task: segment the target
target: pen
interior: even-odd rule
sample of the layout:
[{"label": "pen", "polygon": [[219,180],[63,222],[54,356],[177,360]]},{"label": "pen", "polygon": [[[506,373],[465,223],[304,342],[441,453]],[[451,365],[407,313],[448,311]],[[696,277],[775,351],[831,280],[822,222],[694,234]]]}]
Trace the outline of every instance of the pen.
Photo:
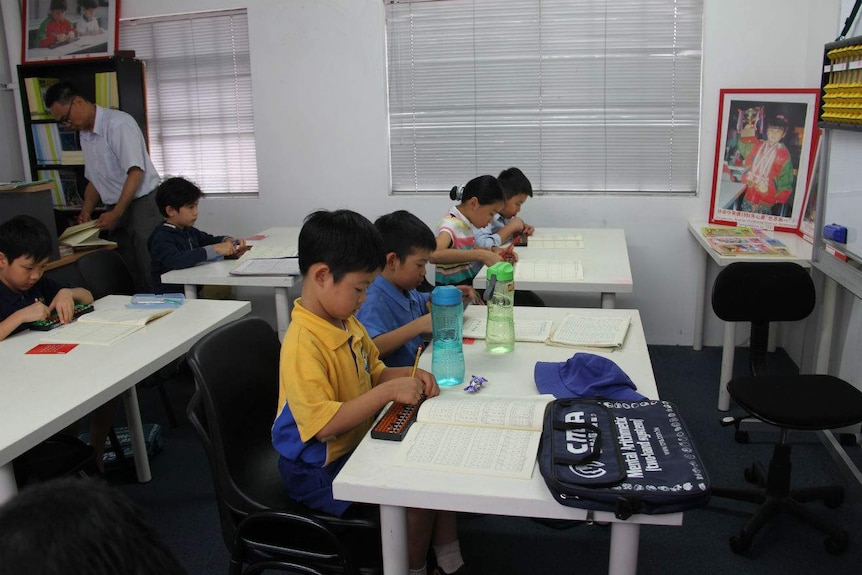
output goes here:
[{"label": "pen", "polygon": [[421,353],[423,348],[421,344],[418,347],[411,374],[411,378],[415,378]]}]

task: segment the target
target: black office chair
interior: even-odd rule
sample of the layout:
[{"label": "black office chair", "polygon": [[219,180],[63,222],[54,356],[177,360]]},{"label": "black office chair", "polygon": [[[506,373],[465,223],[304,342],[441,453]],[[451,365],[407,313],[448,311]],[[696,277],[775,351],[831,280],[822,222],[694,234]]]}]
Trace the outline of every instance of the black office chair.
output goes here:
[{"label": "black office chair", "polygon": [[[134,279],[128,267],[120,254],[115,250],[97,250],[82,256],[76,263],[77,270],[95,299],[99,299],[108,295],[135,295]],[[161,374],[157,373],[141,382],[141,386],[146,388],[155,387],[159,393],[170,427],[176,427],[178,423]]]},{"label": "black office chair", "polygon": [[843,487],[838,485],[791,490],[790,481],[791,469],[789,435],[790,430],[820,431],[862,423],[862,392],[839,378],[827,375],[768,375],[766,370],[768,330],[770,321],[798,321],[808,316],[815,306],[815,287],[805,268],[789,262],[739,262],[726,267],[718,274],[713,291],[713,307],[718,317],[726,321],[751,321],[751,376],[734,378],[727,384],[730,397],[753,417],[780,428],[780,437],[774,448],[768,471],[759,462],[744,471],[745,480],[756,484],[757,488],[730,488],[713,486],[712,495],[762,504],[738,535],[729,539],[732,551],[742,554],[751,549],[754,536],[777,513],[791,514],[827,534],[824,545],[830,554],[841,554],[848,546],[847,532],[826,522],[802,504],[820,499],[831,509],[843,503]]},{"label": "black office chair", "polygon": [[275,417],[278,398],[280,342],[267,322],[257,317],[246,317],[216,329],[199,340],[189,352],[188,361],[196,381],[196,391],[186,410],[203,443],[212,472],[224,541],[231,553],[230,574],[240,574],[243,563],[275,560],[297,563],[331,573],[360,573],[366,575],[381,573],[382,557],[378,514],[375,507],[369,517],[340,518],[312,510],[289,499],[283,487],[278,469],[278,454],[271,444],[271,429]]}]

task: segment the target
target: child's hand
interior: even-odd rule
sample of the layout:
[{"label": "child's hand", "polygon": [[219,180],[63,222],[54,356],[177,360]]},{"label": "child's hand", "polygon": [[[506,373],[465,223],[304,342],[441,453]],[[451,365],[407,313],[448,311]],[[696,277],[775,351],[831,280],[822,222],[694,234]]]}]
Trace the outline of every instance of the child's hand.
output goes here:
[{"label": "child's hand", "polygon": [[32,304],[19,310],[16,314],[19,314],[20,322],[22,323],[26,323],[48,319],[50,312],[49,308],[40,301],[37,301]]},{"label": "child's hand", "polygon": [[497,247],[494,247],[490,249],[474,248],[474,250],[479,250],[482,255],[482,263],[489,267],[498,262],[503,261],[503,257],[501,254],[503,250]]},{"label": "child's hand", "polygon": [[[423,396],[428,396],[425,393],[426,382],[421,379],[421,370],[417,370],[416,377],[400,377],[389,380],[387,383],[392,386],[393,390],[392,400],[396,402],[407,404],[417,404],[421,400]],[[434,386],[436,386],[436,380],[434,380]],[[436,392],[439,393],[439,387]]]},{"label": "child's hand", "polygon": [[[432,317],[430,313],[426,313],[416,320],[418,322],[418,326],[423,334],[429,334],[433,332],[433,328]],[[429,307],[430,305],[430,298],[429,300]]]},{"label": "child's hand", "polygon": [[530,225],[524,224],[524,228],[522,232],[523,235],[529,236],[533,235],[535,231],[534,227]]},{"label": "child's hand", "polygon": [[470,286],[463,286],[456,286],[462,293],[462,301],[465,305],[469,303],[481,305],[485,303],[481,296]]},{"label": "child's hand", "polygon": [[423,394],[425,398],[434,397],[440,394],[440,390],[435,377],[432,373],[422,369],[417,369],[416,378],[423,384]]},{"label": "child's hand", "polygon": [[217,254],[227,257],[232,256],[237,252],[236,247],[233,242],[234,241],[229,239],[225,241],[217,244],[214,244],[214,248]]},{"label": "child's hand", "polygon": [[64,288],[59,291],[48,308],[48,313],[55,311],[61,323],[65,324],[71,321],[74,316],[74,308],[75,302],[71,290]]},{"label": "child's hand", "polygon": [[240,257],[247,252],[253,247],[247,244],[245,239],[240,239],[238,240],[234,239],[234,245],[236,249],[235,255],[237,258]]}]

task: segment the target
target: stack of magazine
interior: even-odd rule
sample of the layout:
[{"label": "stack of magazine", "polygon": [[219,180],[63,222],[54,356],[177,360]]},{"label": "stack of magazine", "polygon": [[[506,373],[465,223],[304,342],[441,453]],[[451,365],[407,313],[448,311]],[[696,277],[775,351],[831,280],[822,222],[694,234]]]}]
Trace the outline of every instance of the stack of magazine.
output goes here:
[{"label": "stack of magazine", "polygon": [[769,236],[761,230],[748,227],[734,227],[730,228],[718,227],[703,227],[702,233],[713,250],[723,256],[791,256],[791,253],[784,243],[777,239]]}]

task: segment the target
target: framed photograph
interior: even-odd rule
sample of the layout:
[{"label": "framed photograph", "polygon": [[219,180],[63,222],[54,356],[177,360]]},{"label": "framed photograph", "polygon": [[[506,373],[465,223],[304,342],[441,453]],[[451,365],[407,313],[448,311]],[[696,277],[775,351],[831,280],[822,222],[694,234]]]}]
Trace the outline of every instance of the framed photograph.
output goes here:
[{"label": "framed photograph", "polygon": [[710,209],[710,223],[746,226],[772,230],[798,232],[804,209],[812,156],[819,134],[815,126],[819,103],[820,89],[723,89],[720,93],[715,163]]},{"label": "framed photograph", "polygon": [[26,63],[107,57],[114,55],[117,46],[119,10],[120,0],[23,0],[22,61]]}]

